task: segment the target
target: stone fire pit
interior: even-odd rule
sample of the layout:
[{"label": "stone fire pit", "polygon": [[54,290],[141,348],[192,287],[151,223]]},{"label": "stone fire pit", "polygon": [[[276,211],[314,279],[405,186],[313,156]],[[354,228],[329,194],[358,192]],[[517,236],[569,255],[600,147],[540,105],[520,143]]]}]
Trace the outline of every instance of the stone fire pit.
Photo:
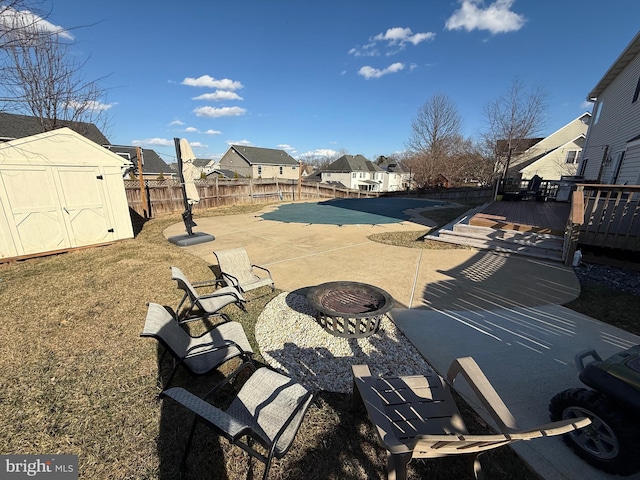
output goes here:
[{"label": "stone fire pit", "polygon": [[310,288],[307,294],[307,301],[316,311],[316,318],[319,324],[328,332],[336,336],[346,338],[360,338],[367,337],[377,332],[381,318],[393,308],[393,298],[385,291],[375,286],[363,283],[347,281],[335,281],[326,283]]}]

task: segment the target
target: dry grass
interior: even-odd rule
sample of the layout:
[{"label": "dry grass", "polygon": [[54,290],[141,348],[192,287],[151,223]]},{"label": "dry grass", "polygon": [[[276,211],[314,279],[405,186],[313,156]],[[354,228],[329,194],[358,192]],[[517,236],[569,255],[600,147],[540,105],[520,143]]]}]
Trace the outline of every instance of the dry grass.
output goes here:
[{"label": "dry grass", "polygon": [[[189,427],[190,417],[170,401],[157,401],[157,377],[167,375],[167,356],[160,364],[156,341],[138,338],[146,312],[146,302],[152,301],[175,307],[181,296],[170,279],[169,266],[178,265],[190,279],[211,278],[209,265],[163,239],[162,229],[181,220],[177,215],[148,221],[137,238],[104,247],[0,266],[0,291],[3,301],[0,307],[0,429],[0,453],[39,454],[78,454],[82,478],[107,479],[172,479],[177,477],[177,467]],[[271,479],[384,479],[384,454],[363,411],[352,411],[350,395],[322,393],[308,414],[292,450],[272,467]],[[188,463],[190,478],[243,479],[262,474],[262,465],[201,428]],[[538,478],[507,448],[487,455],[483,463],[489,478]],[[409,478],[472,478],[471,470],[463,458],[412,464]],[[246,315],[234,306],[227,307],[229,315],[243,324],[254,345],[253,326],[260,311],[273,295],[268,292],[251,302]],[[221,374],[195,379],[180,373],[173,383],[189,385],[194,391],[203,391],[222,378]],[[211,215],[242,212],[248,209],[236,208],[210,211]],[[468,421],[483,429],[472,414]]]}]

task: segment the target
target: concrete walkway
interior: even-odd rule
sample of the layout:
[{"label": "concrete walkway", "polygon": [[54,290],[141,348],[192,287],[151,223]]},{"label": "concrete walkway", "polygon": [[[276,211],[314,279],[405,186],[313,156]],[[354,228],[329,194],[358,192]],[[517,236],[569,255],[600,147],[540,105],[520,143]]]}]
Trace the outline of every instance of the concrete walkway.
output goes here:
[{"label": "concrete walkway", "polygon": [[[350,280],[373,284],[388,291],[397,302],[391,318],[436,370],[444,374],[453,358],[472,355],[524,428],[548,422],[547,406],[551,396],[564,389],[581,386],[573,364],[573,354],[592,346],[604,357],[640,342],[640,338],[560,306],[578,296],[580,285],[572,269],[559,264],[521,257],[499,255],[474,249],[430,250],[395,247],[370,241],[367,237],[373,233],[425,230],[425,225],[407,221],[396,224],[340,226],[284,223],[264,220],[257,213],[221,217],[197,218],[195,231],[215,235],[215,241],[184,248],[211,264],[217,264],[212,251],[244,246],[253,263],[268,267],[279,289],[291,291],[329,281]],[[515,443],[513,448],[545,479],[591,479],[616,478],[592,468],[576,456],[557,438]],[[470,393],[457,385],[463,396],[482,416],[486,415]],[[184,224],[178,223],[164,230],[165,237],[184,234]],[[640,474],[627,478],[640,479]]]}]

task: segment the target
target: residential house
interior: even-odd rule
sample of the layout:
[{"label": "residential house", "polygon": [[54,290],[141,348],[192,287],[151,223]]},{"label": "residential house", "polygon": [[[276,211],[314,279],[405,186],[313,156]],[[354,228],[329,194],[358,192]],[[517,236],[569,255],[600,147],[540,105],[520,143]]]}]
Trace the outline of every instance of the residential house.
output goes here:
[{"label": "residential house", "polygon": [[[142,156],[142,166],[143,176],[147,179],[155,179],[159,177],[169,178],[178,176],[178,172],[170,167],[154,150],[150,149],[141,148]],[[137,172],[138,159],[137,156],[137,147],[133,146],[113,145],[104,145],[104,147],[116,154],[131,161],[133,165],[133,171]]]},{"label": "residential house", "polygon": [[283,150],[262,148],[237,145],[232,145],[219,161],[219,169],[232,171],[240,177],[265,178],[298,179],[300,174],[300,163]]},{"label": "residential house", "polygon": [[381,191],[386,191],[390,192],[407,190],[409,187],[410,176],[408,172],[404,171],[400,164],[395,160],[382,156],[376,161],[376,165],[384,171],[383,178],[382,176],[383,182],[381,187]]},{"label": "residential house", "polygon": [[524,153],[513,159],[512,165],[523,179],[530,179],[537,175],[546,180],[559,180],[563,176],[575,176],[591,116],[590,112],[586,112],[530,147]]},{"label": "residential house", "polygon": [[325,168],[320,173],[322,183],[339,184],[350,189],[381,192],[383,186],[385,171],[361,155],[343,155]]},{"label": "residential house", "polygon": [[593,118],[587,133],[581,161],[577,173],[584,177],[585,181],[606,184],[640,185],[640,33],[639,31],[588,95],[587,100],[594,102],[592,113]]},{"label": "residential house", "polygon": [[[0,142],[4,142],[22,138],[42,133],[45,131],[37,117],[7,113],[0,112]],[[93,123],[65,121],[61,120],[59,122],[60,127],[67,127],[79,134],[100,145],[104,145],[109,144],[109,140],[105,136]]]}]

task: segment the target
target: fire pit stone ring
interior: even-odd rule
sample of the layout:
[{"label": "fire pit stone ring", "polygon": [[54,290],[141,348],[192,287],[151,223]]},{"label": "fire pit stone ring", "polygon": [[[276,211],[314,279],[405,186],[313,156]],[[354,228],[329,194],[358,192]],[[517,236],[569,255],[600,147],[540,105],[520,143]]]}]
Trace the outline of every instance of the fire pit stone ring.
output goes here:
[{"label": "fire pit stone ring", "polygon": [[362,338],[370,336],[377,332],[381,318],[393,308],[393,298],[385,291],[375,286],[359,282],[345,281],[335,281],[321,284],[310,288],[307,294],[307,301],[316,311],[316,318],[319,324],[328,332],[335,336],[346,338]]}]

